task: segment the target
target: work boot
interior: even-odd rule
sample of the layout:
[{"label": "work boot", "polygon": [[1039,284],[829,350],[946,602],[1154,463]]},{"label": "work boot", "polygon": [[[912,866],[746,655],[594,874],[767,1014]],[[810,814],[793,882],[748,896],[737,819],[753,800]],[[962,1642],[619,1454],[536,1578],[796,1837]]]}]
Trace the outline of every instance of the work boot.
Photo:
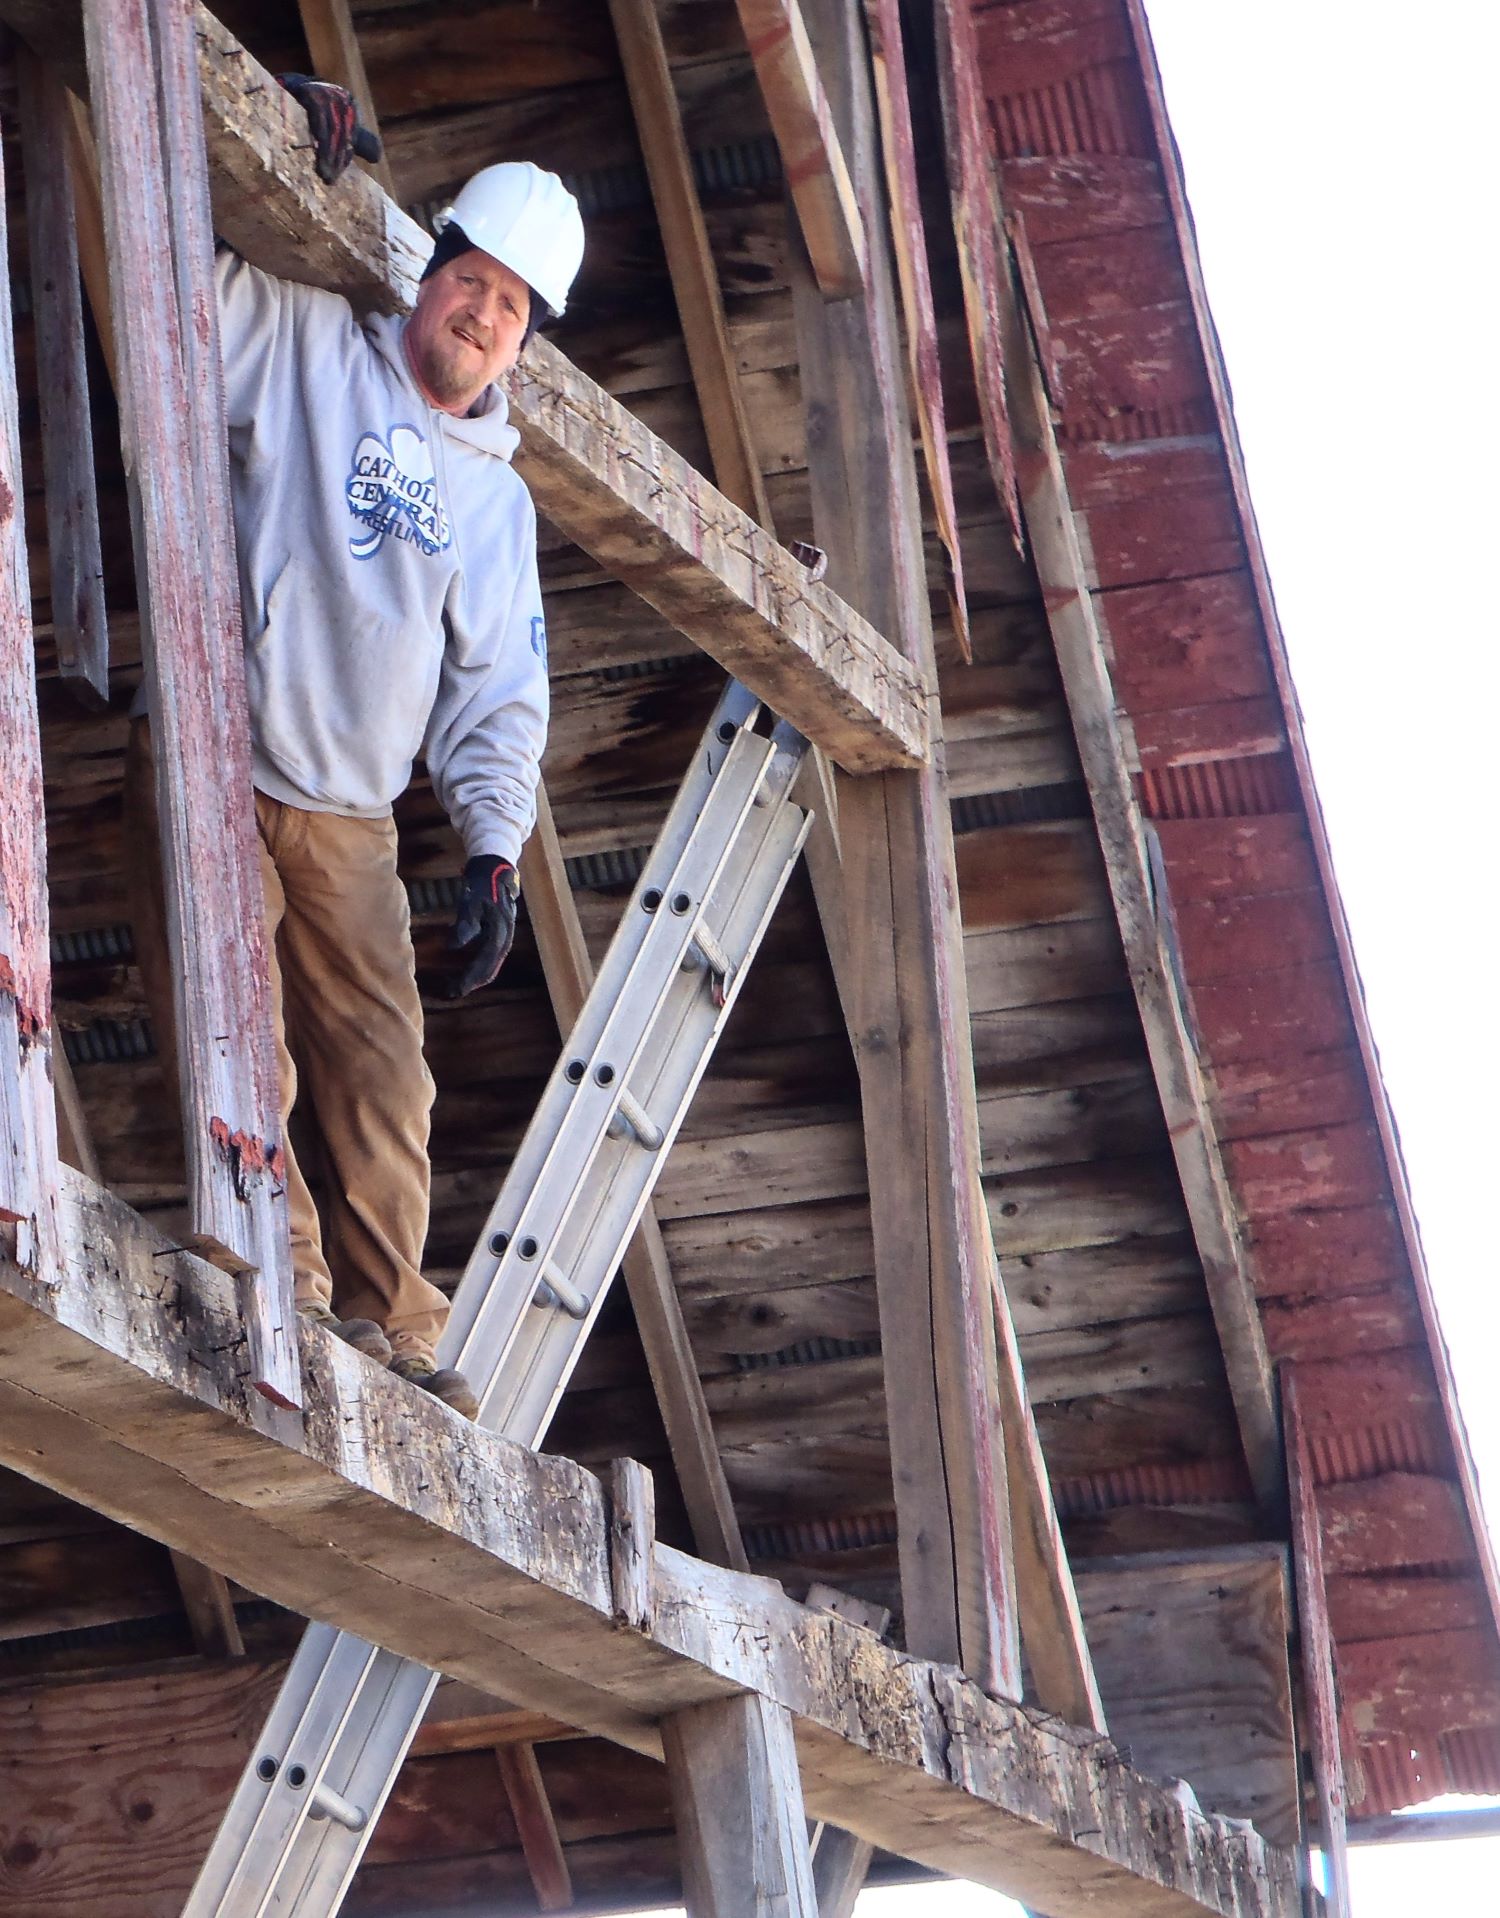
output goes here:
[{"label": "work boot", "polygon": [[383,1328],[376,1322],[367,1318],[340,1320],[330,1307],[318,1299],[298,1304],[299,1315],[323,1327],[362,1354],[382,1366],[389,1366],[392,1358],[391,1344]]},{"label": "work boot", "polygon": [[472,1386],[462,1373],[452,1368],[438,1368],[434,1360],[422,1354],[412,1354],[392,1360],[390,1371],[416,1385],[456,1411],[463,1417],[474,1421],[478,1417],[479,1403]]}]

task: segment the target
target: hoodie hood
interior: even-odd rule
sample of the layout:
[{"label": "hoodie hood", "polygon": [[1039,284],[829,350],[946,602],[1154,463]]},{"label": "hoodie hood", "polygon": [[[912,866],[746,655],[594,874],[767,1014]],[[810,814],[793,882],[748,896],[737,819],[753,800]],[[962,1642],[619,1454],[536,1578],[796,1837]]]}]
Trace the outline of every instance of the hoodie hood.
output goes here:
[{"label": "hoodie hood", "polygon": [[417,386],[406,359],[402,338],[406,322],[406,315],[373,315],[364,322],[364,329],[374,349],[412,393],[419,404],[430,409],[433,418],[440,422],[445,435],[505,462],[510,462],[519,443],[519,431],[509,423],[509,398],[496,383],[484,389],[477,404],[479,410],[461,418],[433,409]]}]

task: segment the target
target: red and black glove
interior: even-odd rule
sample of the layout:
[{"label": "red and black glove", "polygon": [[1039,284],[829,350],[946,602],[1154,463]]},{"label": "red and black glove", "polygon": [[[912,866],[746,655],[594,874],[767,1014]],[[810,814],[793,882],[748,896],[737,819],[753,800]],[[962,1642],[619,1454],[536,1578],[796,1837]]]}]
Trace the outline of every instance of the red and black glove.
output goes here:
[{"label": "red and black glove", "polygon": [[450,950],[473,950],[461,974],[449,989],[449,997],[458,998],[494,981],[513,944],[520,885],[512,863],[495,855],[481,855],[467,860],[456,921],[449,938]]},{"label": "red and black glove", "polygon": [[277,75],[279,84],[305,109],[313,137],[317,170],[324,183],[333,184],[347,169],[354,157],[378,161],[381,153],[379,139],[358,124],[355,99],[348,89],[301,74]]}]

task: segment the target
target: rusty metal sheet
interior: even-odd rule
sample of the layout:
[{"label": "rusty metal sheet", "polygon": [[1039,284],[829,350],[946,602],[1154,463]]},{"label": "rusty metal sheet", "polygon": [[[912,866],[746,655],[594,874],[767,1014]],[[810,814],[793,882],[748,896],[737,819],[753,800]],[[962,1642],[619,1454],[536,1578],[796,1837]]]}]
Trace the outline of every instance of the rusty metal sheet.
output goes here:
[{"label": "rusty metal sheet", "polygon": [[915,159],[915,148],[898,0],[865,0],[887,184],[893,215],[891,225],[924,461],[945,561],[947,594],[955,633],[965,662],[973,659],[947,436],[935,313]]}]

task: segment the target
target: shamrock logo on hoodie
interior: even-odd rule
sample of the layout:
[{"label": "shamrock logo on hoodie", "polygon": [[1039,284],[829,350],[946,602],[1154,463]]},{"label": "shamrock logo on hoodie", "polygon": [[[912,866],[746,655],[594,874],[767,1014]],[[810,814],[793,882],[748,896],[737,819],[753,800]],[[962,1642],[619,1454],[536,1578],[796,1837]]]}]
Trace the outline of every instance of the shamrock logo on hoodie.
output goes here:
[{"label": "shamrock logo on hoodie", "polygon": [[350,551],[357,560],[372,557],[387,537],[416,544],[428,557],[446,550],[452,538],[448,516],[439,497],[430,448],[421,434],[408,425],[394,427],[388,444],[375,433],[365,432],[356,444],[345,492],[350,512],[365,530],[350,535]]}]

